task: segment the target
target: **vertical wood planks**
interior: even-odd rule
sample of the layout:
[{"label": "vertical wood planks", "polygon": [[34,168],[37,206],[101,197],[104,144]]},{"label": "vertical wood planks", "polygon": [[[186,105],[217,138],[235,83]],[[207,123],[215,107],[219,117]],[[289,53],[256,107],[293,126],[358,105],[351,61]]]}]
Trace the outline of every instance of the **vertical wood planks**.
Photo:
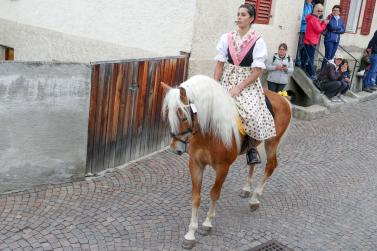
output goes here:
[{"label": "vertical wood planks", "polygon": [[86,173],[95,173],[122,165],[132,160],[153,152],[168,144],[169,138],[167,123],[163,121],[161,110],[164,92],[159,83],[162,81],[173,87],[187,79],[188,63],[188,55],[185,56],[144,60],[131,60],[117,63],[111,62],[98,63],[92,66],[91,91],[88,126]]}]

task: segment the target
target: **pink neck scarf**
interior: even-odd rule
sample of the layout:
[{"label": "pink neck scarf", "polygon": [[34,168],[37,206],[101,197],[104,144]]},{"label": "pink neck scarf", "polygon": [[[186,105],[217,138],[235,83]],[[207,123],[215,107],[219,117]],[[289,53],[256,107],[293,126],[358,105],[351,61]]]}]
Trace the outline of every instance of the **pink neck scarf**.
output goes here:
[{"label": "pink neck scarf", "polygon": [[251,30],[245,35],[247,37],[244,39],[239,43],[237,43],[237,32],[232,32],[228,33],[228,43],[230,55],[233,61],[234,65],[239,66],[242,61],[251,48],[256,42],[257,40],[260,36],[255,33],[255,31]]}]

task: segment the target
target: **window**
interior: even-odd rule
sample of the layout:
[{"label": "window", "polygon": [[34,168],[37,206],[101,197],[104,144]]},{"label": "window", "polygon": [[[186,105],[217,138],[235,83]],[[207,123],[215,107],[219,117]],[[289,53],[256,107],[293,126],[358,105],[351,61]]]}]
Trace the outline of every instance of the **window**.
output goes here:
[{"label": "window", "polygon": [[257,13],[255,23],[260,24],[269,24],[272,2],[272,0],[247,0],[244,2],[254,5]]},{"label": "window", "polygon": [[363,20],[362,24],[361,33],[363,35],[369,35],[373,18],[373,14],[375,9],[376,4],[376,0],[367,0],[364,12]]},{"label": "window", "polygon": [[355,33],[356,33],[357,29],[358,22],[360,14],[362,3],[363,0],[342,0],[340,1],[341,9],[341,15],[345,23],[345,28],[346,32]]},{"label": "window", "polygon": [[14,60],[14,50],[13,48],[1,45],[0,46],[0,60]]}]

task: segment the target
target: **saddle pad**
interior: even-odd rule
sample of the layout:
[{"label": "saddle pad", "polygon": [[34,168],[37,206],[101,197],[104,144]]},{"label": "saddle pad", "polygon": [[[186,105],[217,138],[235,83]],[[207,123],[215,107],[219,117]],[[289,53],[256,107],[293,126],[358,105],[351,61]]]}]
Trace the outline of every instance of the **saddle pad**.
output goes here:
[{"label": "saddle pad", "polygon": [[245,136],[246,135],[246,131],[245,130],[241,119],[239,115],[238,115],[236,119],[237,124],[239,131],[242,136]]},{"label": "saddle pad", "polygon": [[267,96],[265,96],[265,100],[267,107],[271,114],[274,119],[274,113],[272,107],[272,105],[270,101]]}]

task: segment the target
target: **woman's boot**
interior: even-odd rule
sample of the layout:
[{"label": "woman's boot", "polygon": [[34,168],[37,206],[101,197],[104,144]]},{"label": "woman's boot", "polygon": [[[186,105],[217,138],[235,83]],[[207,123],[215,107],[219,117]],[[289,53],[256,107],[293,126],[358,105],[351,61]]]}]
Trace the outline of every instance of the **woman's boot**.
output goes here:
[{"label": "woman's boot", "polygon": [[252,146],[247,152],[246,155],[247,165],[249,165],[260,164],[261,162],[259,154],[257,150],[256,146]]}]

